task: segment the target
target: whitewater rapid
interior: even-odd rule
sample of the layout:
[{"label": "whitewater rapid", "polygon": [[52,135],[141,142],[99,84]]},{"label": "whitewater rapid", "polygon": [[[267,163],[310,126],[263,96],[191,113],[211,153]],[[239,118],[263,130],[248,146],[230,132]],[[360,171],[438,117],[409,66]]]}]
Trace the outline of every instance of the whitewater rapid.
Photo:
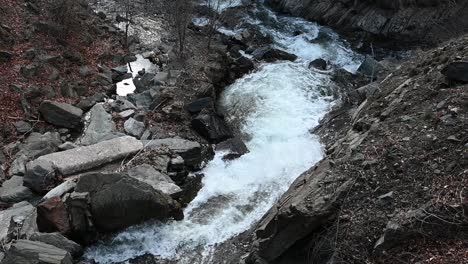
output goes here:
[{"label": "whitewater rapid", "polygon": [[[287,189],[294,179],[321,159],[323,154],[319,138],[309,132],[328,111],[333,101],[327,92],[332,83],[328,75],[308,69],[308,64],[312,59],[324,58],[341,67],[355,72],[361,58],[350,50],[345,43],[332,33],[328,43],[317,43],[313,41],[323,29],[314,23],[291,17],[280,17],[266,9],[260,11],[268,13],[268,23],[252,17],[246,19],[260,26],[264,32],[273,35],[277,47],[295,54],[300,58],[294,62],[280,62],[261,65],[256,71],[243,77],[224,90],[219,103],[225,111],[227,120],[240,125],[241,132],[248,138],[246,144],[250,152],[235,160],[229,161],[222,161],[223,152],[217,152],[214,158],[203,170],[204,175],[202,188],[197,196],[184,211],[185,219],[164,224],[151,222],[129,228],[110,239],[90,247],[86,252],[86,257],[95,260],[99,263],[110,263],[122,261],[146,254],[152,254],[179,263],[211,263],[210,258],[218,243],[221,243],[248,229],[258,221]],[[296,30],[301,30],[302,34],[296,35]]]}]

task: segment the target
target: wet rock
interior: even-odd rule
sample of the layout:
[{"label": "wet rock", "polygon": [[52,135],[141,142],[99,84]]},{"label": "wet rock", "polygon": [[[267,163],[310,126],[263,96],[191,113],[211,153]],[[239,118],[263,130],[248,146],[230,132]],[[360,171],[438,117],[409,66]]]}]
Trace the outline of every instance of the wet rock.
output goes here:
[{"label": "wet rock", "polygon": [[143,148],[143,143],[132,137],[126,136],[100,142],[96,144],[77,148],[65,151],[49,154],[41,157],[35,161],[48,162],[52,163],[55,168],[63,175],[68,175],[79,172],[98,167],[104,164],[112,162],[133,154],[134,154]]},{"label": "wet rock", "polygon": [[72,264],[73,262],[72,258],[69,252],[54,246],[44,243],[36,241],[26,240],[21,239],[12,244],[10,249],[7,253],[4,262],[9,264],[18,263],[51,264]]},{"label": "wet rock", "polygon": [[154,189],[150,185],[123,174],[103,174],[91,173],[81,177],[77,183],[76,192],[88,192],[90,196],[92,218],[97,228],[102,231],[113,231],[146,221],[151,219],[166,220],[172,217],[176,219],[183,219],[183,213],[178,204],[168,196]]},{"label": "wet rock", "polygon": [[293,61],[297,59],[297,56],[293,54],[288,53],[284,51],[270,47],[266,47],[262,48],[259,48],[255,50],[252,54],[254,58],[258,60],[262,60],[268,62],[273,62],[279,60],[286,60]]},{"label": "wet rock", "polygon": [[21,238],[26,236],[26,237],[35,232],[37,232],[36,217],[37,215],[36,208],[27,202],[22,202],[15,204],[10,208],[6,210],[0,211],[0,242],[5,243],[12,239],[20,237]]},{"label": "wet rock", "polygon": [[385,70],[384,66],[377,61],[372,57],[370,56],[366,56],[365,59],[359,67],[358,72],[363,74],[367,76],[373,76],[375,77]]},{"label": "wet rock", "polygon": [[233,135],[230,129],[223,119],[216,115],[212,113],[200,113],[199,115],[192,119],[191,124],[192,127],[195,131],[208,140],[213,143],[217,143],[232,137]]},{"label": "wet rock", "polygon": [[452,81],[457,81],[461,82],[468,83],[468,61],[461,61],[457,62],[454,62],[450,63],[445,67],[441,71],[444,76],[448,79]]},{"label": "wet rock", "polygon": [[[163,151],[164,149],[168,149],[169,151],[177,154],[181,156],[184,160],[186,166],[193,168],[197,168],[200,164],[203,159],[202,154],[202,146],[198,142],[186,140],[181,138],[167,138],[163,139],[156,139],[149,141],[142,141],[146,148]],[[169,160],[166,161],[169,162]],[[167,168],[167,162],[166,165]]]},{"label": "wet rock", "polygon": [[4,182],[0,188],[0,201],[7,203],[16,203],[22,201],[27,200],[33,197],[33,194],[29,188],[23,186],[23,177],[18,176],[14,176]]},{"label": "wet rock", "polygon": [[84,146],[95,144],[102,141],[120,136],[116,132],[115,124],[112,120],[112,116],[107,112],[102,104],[95,104],[91,109],[89,113],[89,119],[86,123],[86,127],[82,137],[77,141],[81,145],[86,145]]},{"label": "wet rock", "polygon": [[96,103],[105,101],[106,96],[102,93],[98,93],[91,96],[81,100],[76,106],[84,111],[87,111],[93,107]]},{"label": "wet rock", "polygon": [[218,144],[216,147],[217,150],[227,150],[230,152],[222,157],[225,160],[230,160],[238,158],[243,155],[249,152],[248,148],[242,140],[242,139],[237,136],[236,137],[229,139]]},{"label": "wet rock", "polygon": [[145,126],[144,122],[142,122],[138,121],[133,118],[129,118],[124,124],[124,128],[127,134],[140,138],[144,132],[145,130]]},{"label": "wet rock", "polygon": [[83,113],[82,110],[69,104],[49,101],[45,101],[39,106],[39,111],[47,122],[62,127],[73,128],[79,125],[81,121],[81,117]]},{"label": "wet rock", "polygon": [[313,68],[321,70],[326,70],[327,66],[327,62],[323,59],[315,59],[309,63],[309,68]]},{"label": "wet rock", "polygon": [[154,189],[160,191],[165,194],[172,196],[176,195],[182,191],[180,187],[176,185],[172,179],[167,175],[158,171],[152,166],[147,164],[143,164],[132,168],[127,171],[129,176],[151,185]]},{"label": "wet rock", "polygon": [[71,228],[66,207],[64,203],[61,198],[56,196],[42,202],[37,206],[37,223],[39,231],[44,232],[59,232],[63,234],[68,234],[71,232]]},{"label": "wet rock", "polygon": [[212,107],[213,103],[213,101],[211,97],[206,97],[195,100],[186,106],[186,109],[189,113],[194,114],[201,112],[203,109]]},{"label": "wet rock", "polygon": [[57,180],[56,176],[55,169],[52,162],[45,160],[41,160],[37,159],[37,160],[27,163],[27,171],[24,177],[24,185],[34,191],[41,194],[44,193],[53,188]]},{"label": "wet rock", "polygon": [[32,241],[36,241],[48,244],[64,250],[68,252],[74,257],[78,257],[82,255],[83,251],[82,247],[78,244],[68,239],[61,234],[59,233],[42,233],[36,232],[31,235],[29,239]]}]

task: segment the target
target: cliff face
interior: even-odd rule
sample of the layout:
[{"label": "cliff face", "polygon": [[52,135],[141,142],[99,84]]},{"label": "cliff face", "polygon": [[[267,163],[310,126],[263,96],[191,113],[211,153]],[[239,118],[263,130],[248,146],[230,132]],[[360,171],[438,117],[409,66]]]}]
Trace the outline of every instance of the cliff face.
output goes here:
[{"label": "cliff face", "polygon": [[362,38],[386,45],[395,46],[404,44],[411,45],[416,43],[429,45],[438,43],[468,31],[468,1],[464,0],[402,0],[396,1],[390,0],[268,0],[266,2],[276,10],[305,18],[331,27],[352,38]]}]

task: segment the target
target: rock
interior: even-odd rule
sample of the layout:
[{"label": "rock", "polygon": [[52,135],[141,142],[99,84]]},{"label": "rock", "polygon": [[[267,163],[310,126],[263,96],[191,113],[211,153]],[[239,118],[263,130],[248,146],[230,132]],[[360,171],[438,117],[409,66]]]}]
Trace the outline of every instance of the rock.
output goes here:
[{"label": "rock", "polygon": [[70,195],[65,195],[65,202],[69,213],[72,230],[72,234],[75,240],[77,240],[81,243],[88,243],[92,241],[95,235],[96,231],[94,226],[92,222],[90,210],[90,200],[89,193],[72,192]]},{"label": "rock", "polygon": [[34,77],[38,75],[39,71],[39,70],[38,66],[32,65],[28,65],[26,66],[22,66],[20,69],[20,74],[25,78],[29,78],[27,79]]},{"label": "rock", "polygon": [[36,208],[27,202],[22,202],[15,204],[10,208],[6,210],[0,211],[0,240],[3,244],[15,238],[20,238],[27,237],[32,233],[37,231],[36,219],[37,213]]},{"label": "rock", "polygon": [[128,109],[128,110],[123,111],[118,114],[119,116],[120,117],[124,119],[132,116],[135,112],[136,111],[132,109]]},{"label": "rock", "polygon": [[325,179],[329,180],[328,172],[330,167],[328,160],[323,160],[317,166],[310,169],[296,179],[289,189],[271,209],[264,216],[257,226],[255,231],[256,237],[254,244],[255,251],[250,254],[259,256],[265,261],[272,262],[279,257],[298,241],[310,235],[315,231],[320,230],[324,228],[323,223],[329,223],[331,217],[333,217],[337,208],[335,203],[346,194],[348,189],[352,184],[351,180],[338,183],[335,190],[321,187]]},{"label": "rock", "polygon": [[97,102],[101,102],[105,100],[106,96],[102,93],[97,93],[80,101],[76,106],[84,111],[87,111],[93,107]]},{"label": "rock", "polygon": [[57,180],[55,170],[52,162],[46,160],[42,160],[38,159],[28,163],[27,166],[27,171],[24,177],[24,185],[34,191],[40,194],[44,193],[53,188]]},{"label": "rock", "polygon": [[116,130],[115,124],[112,120],[112,116],[105,110],[103,104],[99,103],[94,105],[91,109],[87,115],[89,118],[86,122],[85,129],[83,135],[77,142],[78,144],[87,146],[88,145],[96,144],[96,143],[113,138],[118,137]]},{"label": "rock", "polygon": [[61,150],[64,151],[64,150],[68,150],[78,147],[77,145],[71,142],[67,142],[69,141],[66,142],[62,144],[58,147],[60,151]]},{"label": "rock", "polygon": [[129,176],[151,185],[154,189],[160,191],[165,194],[172,196],[176,195],[182,191],[182,189],[174,183],[174,181],[167,175],[158,171],[152,166],[147,164],[143,164],[132,168],[127,171]]},{"label": "rock", "polygon": [[75,87],[72,86],[67,84],[64,84],[64,85],[60,87],[60,92],[63,97],[77,98],[78,96],[78,94],[75,88]]},{"label": "rock", "polygon": [[118,99],[111,103],[111,106],[114,111],[121,112],[130,109],[136,109],[136,107],[134,104],[123,98],[118,98]]},{"label": "rock", "polygon": [[450,63],[442,69],[441,73],[448,79],[452,81],[457,81],[465,83],[468,83],[468,61],[460,61],[458,62],[454,62]]},{"label": "rock", "polygon": [[230,160],[238,158],[243,155],[249,152],[248,148],[247,147],[243,141],[237,136],[235,137],[227,140],[218,144],[216,147],[217,150],[227,150],[230,152],[222,157],[225,160]]},{"label": "rock", "polygon": [[1,50],[0,51],[0,62],[6,62],[10,61],[13,57],[13,54],[7,51]]},{"label": "rock", "polygon": [[79,68],[79,71],[80,75],[85,77],[88,76],[92,75],[92,69],[88,66],[83,66]]},{"label": "rock", "polygon": [[155,78],[155,74],[151,73],[145,73],[140,77],[135,78],[134,77],[133,82],[136,88],[135,92],[138,93],[139,93],[143,92],[147,90],[151,87],[155,85],[154,78]]},{"label": "rock", "polygon": [[134,55],[128,55],[124,57],[123,60],[126,63],[134,62],[137,61],[137,57]]},{"label": "rock", "polygon": [[[19,122],[15,122],[14,125],[16,129],[17,132],[21,134],[25,134],[32,131],[32,128],[30,124],[24,121],[17,121]],[[10,131],[9,133],[11,133]]]},{"label": "rock", "polygon": [[142,122],[138,121],[133,118],[129,118],[124,124],[124,128],[127,134],[134,136],[138,138],[143,134],[145,130],[145,126],[144,122]]},{"label": "rock", "polygon": [[126,79],[132,78],[132,74],[128,72],[128,67],[125,65],[121,65],[123,66],[116,67],[111,69],[111,77],[113,82],[116,83],[122,81]]},{"label": "rock", "polygon": [[22,154],[18,154],[16,158],[12,163],[10,167],[9,174],[11,176],[12,176],[16,175],[21,176],[25,175],[26,171],[26,169],[25,165],[28,159],[29,158]]},{"label": "rock", "polygon": [[90,195],[92,217],[97,228],[102,231],[113,231],[143,222],[151,219],[166,220],[172,217],[178,220],[183,219],[183,213],[178,204],[168,196],[154,189],[150,185],[123,174],[104,174],[92,173],[81,176],[77,184],[76,192],[88,192]]},{"label": "rock", "polygon": [[78,244],[68,239],[61,234],[59,233],[42,233],[36,232],[31,235],[29,239],[32,241],[36,241],[48,244],[64,250],[68,252],[74,257],[79,257],[83,252],[83,248]]},{"label": "rock", "polygon": [[327,62],[323,59],[315,59],[309,63],[309,69],[313,67],[314,68],[321,70],[326,70],[327,66]]},{"label": "rock", "polygon": [[57,231],[63,234],[68,234],[71,232],[71,228],[70,223],[68,217],[68,213],[65,205],[59,196],[55,196],[40,203],[37,207],[37,223],[39,231],[44,232],[55,232]]},{"label": "rock", "polygon": [[146,148],[158,150],[163,150],[167,148],[170,151],[179,155],[184,159],[185,165],[194,168],[198,168],[203,159],[202,154],[202,147],[198,142],[186,140],[181,138],[166,138],[164,139],[156,139],[149,141],[142,141]]},{"label": "rock", "polygon": [[112,162],[136,153],[143,148],[143,143],[132,137],[126,136],[100,142],[96,144],[77,148],[65,151],[50,154],[41,157],[35,161],[48,162],[52,163],[55,168],[63,175],[69,175],[98,167],[104,164]]},{"label": "rock", "polygon": [[83,113],[82,110],[69,104],[49,101],[45,101],[39,106],[39,111],[47,122],[62,127],[73,128],[79,125],[81,121],[81,117]]},{"label": "rock", "polygon": [[0,201],[7,203],[15,203],[32,198],[33,194],[29,188],[23,186],[23,177],[14,176],[9,179],[5,181],[0,189]]},{"label": "rock", "polygon": [[23,143],[19,145],[19,151],[16,156],[18,157],[24,155],[28,159],[34,159],[41,156],[58,151],[58,146],[62,144],[59,133],[53,132],[47,132],[43,134],[33,132],[29,136]]},{"label": "rock", "polygon": [[24,256],[27,261],[22,263],[59,264],[74,264],[71,255],[66,251],[57,247],[44,243],[36,241],[25,240],[21,239],[12,244],[10,250],[7,252],[5,261],[8,263],[13,263],[17,260],[12,260],[12,258],[17,258],[19,254],[19,256]]},{"label": "rock", "polygon": [[279,60],[286,60],[293,61],[297,59],[297,55],[291,54],[281,50],[269,47],[265,47],[263,48],[259,48],[255,50],[252,54],[254,58],[258,60],[262,60],[268,62],[273,62]]},{"label": "rock", "polygon": [[104,12],[100,11],[98,13],[97,11],[97,16],[103,20],[106,19],[106,14]]},{"label": "rock", "polygon": [[153,103],[154,101],[150,91],[144,91],[144,92],[137,94],[130,94],[127,96],[128,100],[134,104],[137,108],[141,109],[148,110],[152,109]]},{"label": "rock", "polygon": [[385,70],[384,66],[377,61],[372,57],[370,56],[366,56],[365,59],[359,67],[358,72],[363,74],[367,76],[372,76],[377,77],[381,72]]},{"label": "rock", "polygon": [[57,197],[61,198],[64,194],[72,191],[76,186],[76,179],[70,179],[65,181],[48,192],[41,200],[42,201],[44,201],[52,198]]},{"label": "rock", "polygon": [[213,101],[211,97],[206,97],[195,100],[186,106],[186,109],[189,113],[194,114],[201,112],[203,109],[212,107],[213,103]]},{"label": "rock", "polygon": [[184,161],[182,157],[180,156],[175,157],[177,158],[172,158],[170,161],[169,166],[171,171],[177,171],[175,172],[183,171],[184,167]]},{"label": "rock", "polygon": [[233,135],[230,129],[223,119],[214,114],[210,113],[200,113],[199,115],[192,119],[191,124],[192,128],[198,133],[212,143],[218,143],[222,141],[232,137]]}]

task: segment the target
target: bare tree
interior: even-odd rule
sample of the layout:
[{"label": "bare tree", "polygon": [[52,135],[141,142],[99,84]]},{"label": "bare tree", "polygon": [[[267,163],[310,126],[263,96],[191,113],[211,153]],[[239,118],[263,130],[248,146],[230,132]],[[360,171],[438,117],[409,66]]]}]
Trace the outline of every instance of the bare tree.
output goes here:
[{"label": "bare tree", "polygon": [[70,0],[59,0],[55,1],[50,1],[50,5],[49,9],[53,22],[58,26],[60,37],[64,38],[68,33],[79,26],[81,22],[77,18],[78,12],[80,8],[78,1]]},{"label": "bare tree", "polygon": [[185,48],[186,37],[187,29],[189,25],[192,20],[193,14],[193,4],[192,0],[168,0],[167,3],[167,9],[169,16],[171,25],[177,37],[178,41],[178,45],[179,55],[182,56],[184,52]]},{"label": "bare tree", "polygon": [[127,49],[129,45],[129,29],[132,23],[133,23],[133,19],[136,13],[136,8],[137,10],[136,4],[134,0],[117,0],[118,3],[121,10],[119,13],[123,13],[123,17],[119,14],[116,17],[116,21],[119,23],[125,23],[125,35],[124,44]]},{"label": "bare tree", "polygon": [[211,45],[214,34],[218,31],[221,25],[224,21],[226,17],[226,13],[224,12],[223,11],[223,7],[232,5],[233,0],[206,0],[206,4],[208,8],[208,26],[207,24],[208,30],[208,40],[207,47],[209,51],[211,49]]}]

